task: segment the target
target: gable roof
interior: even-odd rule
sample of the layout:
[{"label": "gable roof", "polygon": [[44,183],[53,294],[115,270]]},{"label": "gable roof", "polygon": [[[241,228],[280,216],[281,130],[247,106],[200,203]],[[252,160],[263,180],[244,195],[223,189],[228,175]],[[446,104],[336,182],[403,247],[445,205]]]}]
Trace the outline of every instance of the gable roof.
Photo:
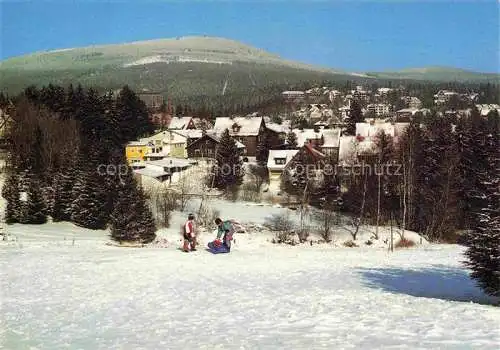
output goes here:
[{"label": "gable roof", "polygon": [[281,125],[273,122],[266,122],[266,128],[277,133],[288,133],[291,129],[291,121],[289,120],[284,120]]},{"label": "gable roof", "polygon": [[192,119],[192,117],[173,117],[170,121],[168,128],[170,129],[181,130],[186,129],[188,126]]},{"label": "gable roof", "polygon": [[320,147],[329,147],[327,148],[334,147],[339,147],[340,138],[341,134],[341,129],[339,128],[335,128],[337,129],[323,129],[323,134],[322,134],[324,142],[322,146]]},{"label": "gable roof", "polygon": [[308,140],[313,139],[320,139],[322,135],[324,129],[319,129],[318,132],[315,132],[314,129],[302,129],[304,130],[297,129],[293,129],[292,132],[296,134],[297,138],[297,144],[299,147],[304,145]]},{"label": "gable roof", "polygon": [[[205,135],[190,143],[187,147],[190,147],[195,144],[202,141],[207,138],[211,139],[212,140],[217,143],[220,143],[220,137],[211,133],[210,133],[205,134]],[[237,148],[241,149],[246,148],[246,146],[240,142],[236,140],[235,141]]]},{"label": "gable roof", "polygon": [[409,125],[409,123],[386,123],[388,122],[378,123],[376,122],[372,124],[370,123],[356,123],[356,136],[361,136],[365,138],[375,137],[377,134],[383,130],[385,133],[393,137],[397,137],[401,136],[404,131]]},{"label": "gable roof", "polygon": [[[299,151],[300,150],[269,150],[269,154],[268,158],[267,167],[270,170],[282,170]],[[285,160],[285,164],[275,164],[274,158],[284,158]]]},{"label": "gable roof", "polygon": [[[233,118],[225,117],[218,117],[215,122],[214,129],[215,133],[219,135],[223,133],[227,128],[231,136],[256,136],[259,134],[260,128],[263,122],[263,117],[237,117]],[[233,128],[234,123],[240,127],[239,131],[235,132]]]}]

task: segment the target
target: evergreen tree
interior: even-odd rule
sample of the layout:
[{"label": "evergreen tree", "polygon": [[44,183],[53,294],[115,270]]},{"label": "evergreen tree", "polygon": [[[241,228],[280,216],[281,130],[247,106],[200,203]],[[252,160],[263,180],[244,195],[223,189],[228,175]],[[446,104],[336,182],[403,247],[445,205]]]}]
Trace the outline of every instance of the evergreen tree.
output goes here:
[{"label": "evergreen tree", "polygon": [[215,183],[218,188],[226,189],[232,186],[241,184],[244,173],[242,160],[240,158],[240,153],[236,145],[235,141],[230,135],[227,128],[222,135],[216,157],[217,164],[215,170]]},{"label": "evergreen tree", "polygon": [[360,123],[364,121],[363,115],[362,113],[361,106],[358,101],[354,99],[355,100],[352,100],[348,116],[346,121],[345,121],[347,125],[345,130],[344,133],[346,135],[355,135],[356,129],[356,123]]},{"label": "evergreen tree", "polygon": [[293,131],[289,131],[286,136],[286,140],[287,148],[290,149],[295,149],[298,147],[298,143],[297,136]]},{"label": "evergreen tree", "polygon": [[31,175],[27,195],[27,206],[26,210],[25,215],[22,220],[22,223],[33,224],[43,224],[47,222],[47,218],[46,211],[47,208],[43,194],[40,181]]},{"label": "evergreen tree", "polygon": [[[99,167],[99,163],[96,159],[95,151],[91,151],[88,155],[82,154],[78,163],[78,168],[76,174],[76,181],[74,185],[72,197],[73,201],[71,208],[72,213],[71,218],[72,222],[80,226],[91,229],[105,229],[109,218],[108,203],[108,195],[106,185],[103,180],[106,175],[105,170]],[[100,175],[99,171],[105,172]]]},{"label": "evergreen tree", "polygon": [[450,124],[443,120],[438,119],[434,123],[430,125],[425,135],[423,151],[423,160],[418,171],[420,177],[418,186],[416,187],[421,194],[421,200],[419,204],[423,213],[424,232],[427,237],[431,239],[440,241],[445,240],[449,241],[454,237],[455,231],[458,225],[458,203],[459,199],[458,195],[459,183],[457,174],[459,163],[459,156],[458,149],[455,138],[451,132],[452,128]]},{"label": "evergreen tree", "polygon": [[472,221],[471,230],[466,236],[466,244],[468,248],[465,254],[468,259],[465,264],[472,270],[471,275],[485,292],[496,297],[500,297],[500,277],[499,273],[500,261],[500,174],[499,135],[498,130],[492,133],[483,133],[475,142],[483,145],[480,157],[489,161],[476,167],[476,183],[475,190],[471,195],[476,204],[472,210]]},{"label": "evergreen tree", "polygon": [[2,196],[7,202],[5,214],[5,220],[7,224],[19,222],[20,214],[20,209],[21,205],[20,200],[19,177],[15,171],[9,171],[5,182],[2,188]]},{"label": "evergreen tree", "polygon": [[259,165],[263,166],[267,165],[268,155],[269,157],[269,152],[272,147],[272,141],[271,137],[268,132],[265,132],[262,138],[259,140],[256,151],[256,159]]},{"label": "evergreen tree", "polygon": [[156,227],[152,213],[146,202],[145,196],[141,188],[138,188],[137,183],[134,178],[132,169],[129,168],[127,174],[121,177],[121,182],[118,186],[118,195],[110,218],[111,238],[120,242],[135,242],[148,243],[154,240],[156,236]]},{"label": "evergreen tree", "polygon": [[73,187],[76,181],[75,176],[75,166],[70,163],[63,165],[55,176],[54,183],[54,201],[52,213],[52,217],[54,221],[70,221],[71,219],[73,198]]},{"label": "evergreen tree", "polygon": [[124,144],[130,141],[138,139],[139,137],[154,132],[154,126],[149,118],[149,116],[147,108],[143,101],[127,86],[124,86],[121,90],[116,100],[115,109],[115,114],[114,118],[118,127],[118,132],[120,136],[121,143]]}]

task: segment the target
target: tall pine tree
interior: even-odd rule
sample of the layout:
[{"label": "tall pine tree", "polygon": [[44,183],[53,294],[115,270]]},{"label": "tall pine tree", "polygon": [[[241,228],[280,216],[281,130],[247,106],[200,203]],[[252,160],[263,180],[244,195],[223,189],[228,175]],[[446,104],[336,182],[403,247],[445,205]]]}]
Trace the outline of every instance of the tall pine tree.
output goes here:
[{"label": "tall pine tree", "polygon": [[356,123],[360,123],[364,121],[363,115],[362,111],[361,106],[357,100],[353,99],[351,102],[349,113],[347,119],[345,120],[346,126],[344,133],[346,135],[355,135],[356,129]]},{"label": "tall pine tree", "polygon": [[267,165],[268,155],[269,157],[269,152],[272,147],[272,142],[271,137],[268,132],[265,132],[260,140],[259,140],[256,151],[256,158],[257,162],[260,166],[264,166]]},{"label": "tall pine tree", "polygon": [[79,159],[76,174],[76,181],[74,185],[72,197],[73,201],[71,208],[71,220],[76,224],[83,227],[91,229],[104,229],[109,221],[108,200],[108,195],[106,185],[103,180],[107,174],[106,163],[99,163],[95,150],[90,149],[87,154],[82,154]]},{"label": "tall pine tree", "polygon": [[240,154],[235,141],[230,135],[228,129],[226,129],[221,137],[216,157],[217,164],[215,168],[215,186],[222,189],[226,189],[235,185],[241,184],[244,173],[242,160],[240,158]]},{"label": "tall pine tree", "polygon": [[120,176],[120,183],[118,186],[118,193],[110,219],[111,238],[119,242],[133,242],[148,243],[154,240],[156,236],[156,227],[153,215],[147,203],[142,188],[138,187],[131,168],[129,167],[127,173]]},{"label": "tall pine tree", "polygon": [[466,173],[473,176],[473,181],[468,184],[466,197],[470,202],[468,213],[470,217],[469,230],[465,237],[465,243],[468,248],[465,255],[468,259],[465,264],[473,271],[471,275],[488,294],[500,297],[500,176],[500,141],[500,134],[498,129],[489,130],[480,118],[472,121],[471,136],[468,140],[468,146],[476,151],[477,163],[467,163]]}]

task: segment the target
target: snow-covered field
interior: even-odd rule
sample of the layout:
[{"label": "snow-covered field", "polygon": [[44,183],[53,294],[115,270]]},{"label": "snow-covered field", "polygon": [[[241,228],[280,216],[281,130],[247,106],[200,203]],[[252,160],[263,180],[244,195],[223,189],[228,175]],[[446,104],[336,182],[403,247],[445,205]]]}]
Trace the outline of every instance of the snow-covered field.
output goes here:
[{"label": "snow-covered field", "polygon": [[[166,248],[121,248],[108,246],[107,232],[85,230],[66,223],[51,223],[41,226],[13,225],[6,229],[18,242],[0,243],[1,318],[0,337],[4,349],[258,349],[314,349],[318,348],[341,349],[408,348],[417,349],[497,349],[500,342],[500,309],[474,285],[461,265],[462,249],[455,245],[423,245],[413,249],[390,252],[372,247],[346,248],[323,245],[282,246],[272,245],[257,233],[237,234],[232,254],[215,256],[202,249],[192,253],[179,252],[179,239],[174,229],[163,232],[172,243]],[[206,233],[201,239],[205,243],[213,237]]]}]

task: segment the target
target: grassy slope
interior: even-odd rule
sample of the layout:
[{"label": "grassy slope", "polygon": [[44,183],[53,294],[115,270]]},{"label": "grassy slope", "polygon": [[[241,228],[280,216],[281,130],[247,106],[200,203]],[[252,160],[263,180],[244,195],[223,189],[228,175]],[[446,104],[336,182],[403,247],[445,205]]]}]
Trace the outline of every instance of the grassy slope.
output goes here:
[{"label": "grassy slope", "polygon": [[[343,76],[331,70],[284,60],[279,57],[234,41],[218,38],[187,37],[179,40],[173,39],[157,40],[119,45],[110,45],[36,53],[3,61],[0,66],[0,88],[10,93],[16,93],[31,84],[42,85],[53,83],[64,85],[80,83],[87,86],[91,85],[113,90],[126,84],[138,89],[146,89],[163,92],[173,97],[192,95],[216,96],[221,94],[225,80],[229,79],[226,93],[243,94],[278,84],[293,85],[305,81],[328,80]],[[232,64],[223,64],[192,62],[177,62],[178,58],[227,62]],[[167,62],[162,62],[128,66],[138,60],[156,58]]]},{"label": "grassy slope", "polygon": [[[85,86],[92,86],[109,89],[115,89],[127,84],[136,89],[147,89],[161,92],[174,98],[190,96],[220,96],[226,79],[228,83],[226,94],[242,95],[279,85],[291,88],[304,82],[319,82],[327,80],[366,80],[346,73],[285,60],[277,56],[232,40],[209,37],[186,37],[177,39],[165,39],[113,45],[108,45],[34,53],[29,55],[8,59],[0,62],[0,90],[13,94],[32,84],[41,86],[50,83],[64,85],[80,83]],[[482,81],[498,79],[498,75],[492,75],[440,68],[381,73],[370,73],[374,77],[380,79],[396,79]],[[233,63],[229,64],[178,62],[178,58],[201,59]],[[128,66],[137,61],[151,58],[170,62],[162,62]]]}]

